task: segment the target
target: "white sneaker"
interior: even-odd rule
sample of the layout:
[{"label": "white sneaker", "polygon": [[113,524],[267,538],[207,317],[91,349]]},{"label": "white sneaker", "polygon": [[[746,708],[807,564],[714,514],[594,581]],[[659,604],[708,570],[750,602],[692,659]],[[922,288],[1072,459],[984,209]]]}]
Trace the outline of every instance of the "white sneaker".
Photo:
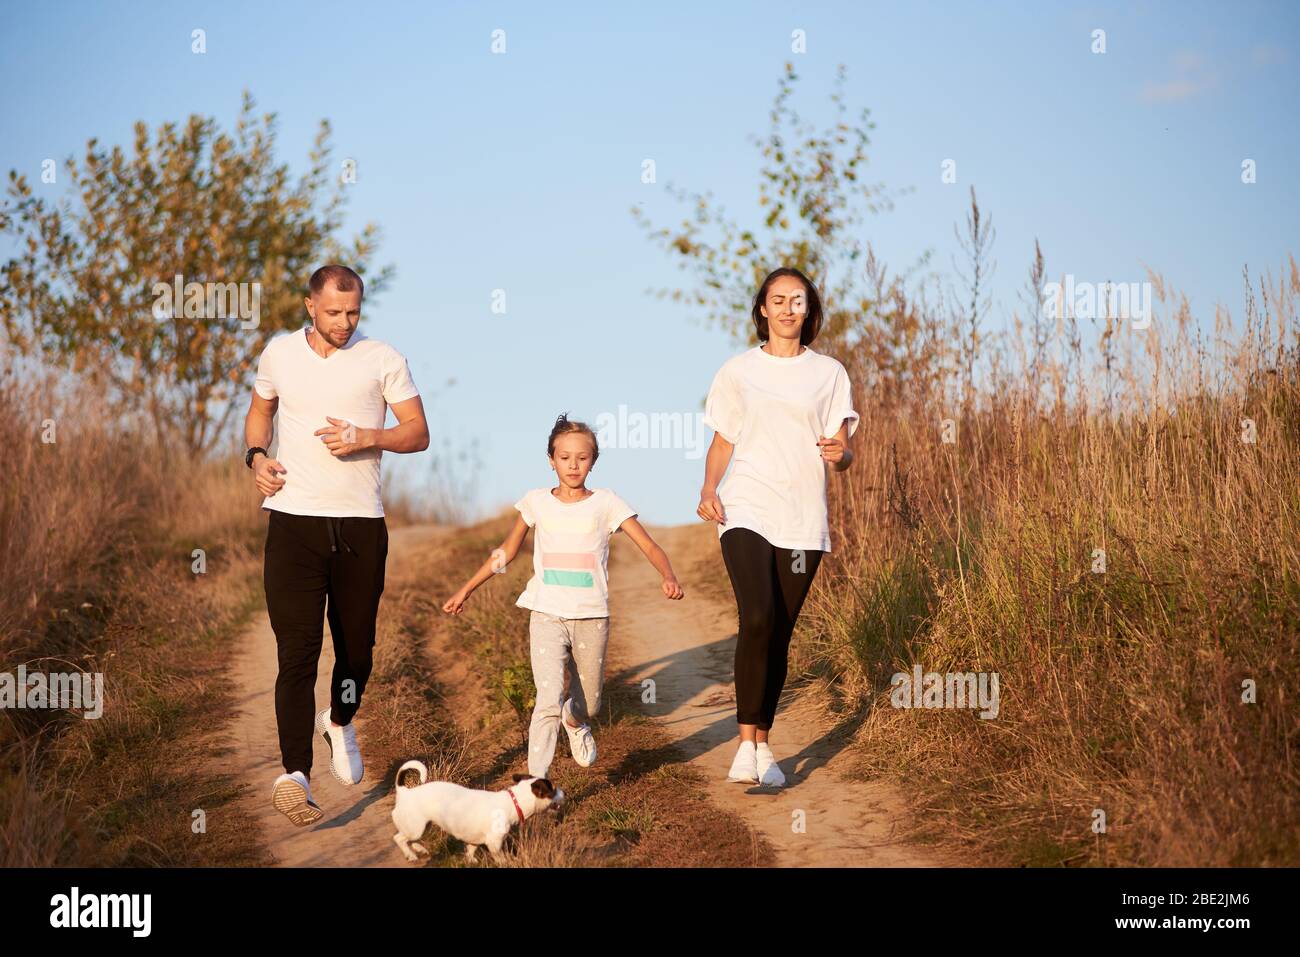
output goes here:
[{"label": "white sneaker", "polygon": [[758,744],[756,750],[756,758],[757,770],[760,784],[767,787],[785,787],[786,780],[768,744],[764,742]]},{"label": "white sneaker", "polygon": [[291,773],[281,774],[276,780],[273,787],[273,804],[275,808],[285,814],[294,825],[301,826],[314,823],[322,818],[323,812],[311,797],[308,779],[301,771]]},{"label": "white sneaker", "polygon": [[755,743],[750,741],[742,741],[728,773],[728,781],[746,783],[758,783],[758,778]]},{"label": "white sneaker", "polygon": [[597,755],[596,745],[589,724],[583,724],[576,728],[567,723],[571,713],[571,699],[567,699],[562,708],[561,721],[568,735],[571,754],[575,762],[582,767],[589,767],[595,763]]},{"label": "white sneaker", "polygon": [[317,728],[325,740],[331,751],[330,770],[334,777],[345,785],[354,785],[360,782],[364,774],[362,759],[356,737],[353,722],[341,728],[333,726],[330,720],[330,709],[328,707],[317,715]]}]

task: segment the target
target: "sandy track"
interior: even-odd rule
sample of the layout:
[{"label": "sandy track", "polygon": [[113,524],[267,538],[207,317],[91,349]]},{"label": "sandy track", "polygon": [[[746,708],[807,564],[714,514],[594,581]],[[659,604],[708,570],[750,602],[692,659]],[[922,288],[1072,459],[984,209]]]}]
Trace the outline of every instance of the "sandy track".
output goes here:
[{"label": "sandy track", "polygon": [[[773,732],[774,750],[788,780],[787,789],[776,791],[724,781],[735,747],[734,697],[731,678],[737,615],[729,587],[716,594],[683,578],[688,597],[675,603],[662,597],[657,574],[626,536],[617,535],[611,545],[611,664],[607,681],[638,684],[646,677],[656,680],[657,704],[645,706],[688,763],[703,771],[711,801],[735,813],[771,843],[780,866],[919,866],[945,863],[925,849],[898,843],[895,836],[906,809],[900,794],[887,784],[842,780],[837,773],[840,747],[809,716],[782,706]],[[370,765],[360,786],[346,789],[329,775],[327,746],[314,734],[313,795],[326,815],[317,825],[296,828],[270,805],[271,784],[281,771],[273,696],[277,668],[275,638],[263,611],[241,637],[234,664],[238,693],[233,728],[237,777],[248,787],[242,800],[257,822],[264,843],[279,866],[408,866],[391,842],[392,781],[376,778]],[[392,530],[385,596],[379,614],[415,581],[412,558],[448,529],[416,525]],[[721,562],[714,527],[703,524],[650,529],[682,575],[699,560]],[[318,671],[317,709],[325,707],[333,656],[327,629]],[[356,717],[359,741],[366,744],[365,705]],[[792,827],[796,812],[802,812],[804,831]],[[456,675],[447,673],[448,691],[456,691]]]},{"label": "sandy track", "polygon": [[[656,704],[643,705],[675,741],[687,761],[705,774],[710,798],[716,805],[737,814],[771,842],[780,866],[924,866],[948,863],[922,847],[899,843],[895,838],[907,811],[900,792],[885,783],[843,780],[838,773],[841,747],[809,716],[790,709],[783,699],[772,733],[773,750],[786,777],[787,787],[781,791],[725,781],[737,745],[733,669],[737,614],[729,584],[721,590],[691,586],[689,571],[698,561],[722,561],[715,526],[701,522],[693,525],[648,528],[652,536],[667,551],[687,593],[681,602],[663,598],[658,574],[626,536],[616,535],[610,546],[611,656],[616,666],[609,678],[638,685],[647,677],[655,680]],[[794,829],[802,811],[803,832]]]},{"label": "sandy track", "polygon": [[[264,610],[241,638],[236,654],[237,716],[233,724],[238,779],[249,787],[242,800],[256,819],[265,843],[280,866],[408,866],[392,842],[392,781],[377,778],[370,764],[360,785],[346,788],[328,773],[328,748],[318,734],[313,734],[312,794],[325,815],[316,825],[298,828],[272,807],[270,797],[274,780],[282,771],[274,709],[274,688],[277,671],[276,640]],[[409,526],[391,530],[385,590],[379,613],[400,593],[401,581],[413,552],[446,531],[436,526]],[[318,711],[328,705],[329,679],[334,660],[327,624],[316,685]],[[364,701],[355,721],[364,756],[366,718]]]}]

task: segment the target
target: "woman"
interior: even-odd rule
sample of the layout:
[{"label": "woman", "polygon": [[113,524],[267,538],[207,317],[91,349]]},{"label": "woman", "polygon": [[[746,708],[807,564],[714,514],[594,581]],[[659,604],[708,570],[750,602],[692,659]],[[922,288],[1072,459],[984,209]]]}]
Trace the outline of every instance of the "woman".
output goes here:
[{"label": "woman", "polygon": [[830,551],[826,498],[826,464],[841,472],[853,463],[848,441],[858,424],[847,373],[837,360],[809,349],[823,318],[817,288],[797,269],[781,267],[766,277],[753,300],[752,317],[761,344],[725,362],[712,382],[703,421],[714,430],[697,515],[718,523],[721,549],[737,602],[739,623],[735,660],[735,684],[740,743],[727,779],[781,788],[786,780],[769,747],[769,737],[787,672],[788,642],[822,556]]}]

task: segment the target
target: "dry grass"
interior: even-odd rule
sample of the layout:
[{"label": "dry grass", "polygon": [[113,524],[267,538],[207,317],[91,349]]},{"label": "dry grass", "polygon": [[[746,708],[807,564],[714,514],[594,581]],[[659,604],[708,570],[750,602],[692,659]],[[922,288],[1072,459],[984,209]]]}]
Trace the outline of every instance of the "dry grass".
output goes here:
[{"label": "dry grass", "polygon": [[[1295,757],[1300,718],[1293,696],[1300,679],[1300,341],[1294,306],[1300,279],[1293,261],[1284,280],[1249,297],[1244,329],[1203,343],[1185,305],[1153,274],[1158,302],[1170,304],[1145,333],[1108,326],[1097,348],[1103,366],[1091,381],[1053,363],[1036,394],[1026,370],[994,375],[991,392],[963,406],[950,376],[913,380],[888,406],[865,401],[854,469],[832,478],[837,549],[821,574],[802,621],[795,654],[813,692],[855,736],[865,770],[896,776],[915,796],[921,834],[965,846],[993,863],[1097,865],[1294,865],[1300,862],[1300,782]],[[889,702],[889,677],[917,662],[936,672],[998,672],[1002,710],[998,720],[979,720],[971,711],[894,709]],[[958,426],[956,444],[942,442],[939,422],[948,417]],[[872,397],[872,369],[850,368]],[[1095,808],[1106,813],[1106,834],[1092,832]],[[1255,442],[1243,441],[1243,419],[1254,420]],[[1256,703],[1242,702],[1246,681],[1256,684]],[[1105,571],[1093,571],[1098,548],[1105,551]]]},{"label": "dry grass", "polygon": [[[0,382],[0,440],[10,452],[0,460],[0,575],[7,583],[0,595],[0,671],[102,672],[105,701],[102,718],[85,721],[77,711],[4,709],[0,717],[0,863],[8,866],[253,863],[263,859],[250,827],[221,828],[221,835],[196,835],[191,828],[191,810],[237,814],[235,782],[211,770],[216,727],[229,699],[227,644],[259,598],[257,553],[262,525],[248,477],[238,466],[190,466],[163,453],[134,433],[95,417],[96,399],[43,378],[19,383],[8,373]],[[206,574],[191,571],[196,547],[206,554]],[[54,422],[53,442],[40,441],[47,421]]]}]

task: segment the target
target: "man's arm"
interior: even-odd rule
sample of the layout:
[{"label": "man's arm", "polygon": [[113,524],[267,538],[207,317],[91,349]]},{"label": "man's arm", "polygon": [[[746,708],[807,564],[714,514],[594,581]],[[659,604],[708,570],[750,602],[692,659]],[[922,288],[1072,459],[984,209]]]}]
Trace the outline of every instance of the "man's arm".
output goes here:
[{"label": "man's arm", "polygon": [[[278,406],[278,397],[271,399],[264,398],[254,389],[245,422],[246,448],[268,448],[273,440],[273,422]],[[286,483],[281,476],[287,472],[279,462],[261,453],[256,453],[251,462],[257,488],[263,495],[272,496]]]},{"label": "man's arm", "polygon": [[339,457],[372,448],[399,453],[410,453],[426,450],[429,444],[429,434],[421,397],[417,395],[409,399],[398,402],[390,406],[399,423],[395,427],[384,429],[353,428],[346,421],[327,416],[329,426],[316,430],[315,435],[321,437],[333,456]]},{"label": "man's arm", "polygon": [[[264,399],[254,388],[252,398],[245,422],[245,432],[246,448],[269,448],[273,438],[273,422],[278,406],[278,397],[273,399]],[[254,464],[258,461],[255,455]]]},{"label": "man's arm", "polygon": [[372,433],[370,447],[398,453],[409,453],[427,450],[429,443],[429,433],[421,396],[417,395],[411,398],[394,404],[391,408],[398,424],[390,429],[366,430],[358,430]]}]

